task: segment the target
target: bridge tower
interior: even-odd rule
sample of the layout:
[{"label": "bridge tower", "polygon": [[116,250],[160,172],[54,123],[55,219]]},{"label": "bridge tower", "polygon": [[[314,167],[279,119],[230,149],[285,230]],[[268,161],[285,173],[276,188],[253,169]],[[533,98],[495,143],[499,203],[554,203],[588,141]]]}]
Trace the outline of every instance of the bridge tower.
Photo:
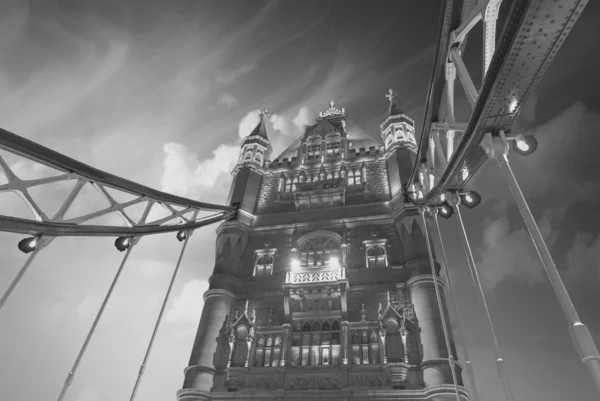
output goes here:
[{"label": "bridge tower", "polygon": [[[210,283],[182,389],[178,393],[178,401],[251,399],[256,400],[387,400],[407,397],[413,400],[456,400],[434,284],[442,281],[432,276],[422,222],[416,210],[405,203],[403,184],[409,177],[416,155],[413,121],[400,110],[390,91],[390,109],[381,126],[382,144],[350,121],[344,108],[337,109],[334,100],[290,147],[275,159],[269,162],[271,148],[266,131],[263,112],[257,128],[243,141],[228,203],[241,205],[237,219],[223,223],[218,229],[215,267]],[[467,392],[460,386],[462,399],[467,399]]]}]

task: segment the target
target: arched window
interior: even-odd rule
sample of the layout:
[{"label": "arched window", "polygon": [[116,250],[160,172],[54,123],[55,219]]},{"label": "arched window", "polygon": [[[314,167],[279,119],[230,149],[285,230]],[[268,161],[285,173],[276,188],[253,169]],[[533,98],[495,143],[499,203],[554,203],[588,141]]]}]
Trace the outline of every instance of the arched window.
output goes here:
[{"label": "arched window", "polygon": [[292,179],[291,177],[287,177],[286,179],[285,188],[285,192],[291,192],[292,190]]},{"label": "arched window", "polygon": [[386,251],[384,245],[376,244],[378,245],[371,245],[367,246],[367,268],[387,267],[386,258]]},{"label": "arched window", "polygon": [[294,179],[293,177],[292,184],[292,191],[296,191],[297,187],[298,179],[296,176]]},{"label": "arched window", "polygon": [[251,162],[252,158],[252,152],[253,151],[249,150],[247,151],[246,151],[243,162],[245,163],[247,162]]},{"label": "arched window", "polygon": [[263,254],[256,257],[255,271],[254,276],[263,276],[272,275],[273,271],[273,267],[274,257],[272,254]]},{"label": "arched window", "polygon": [[326,144],[327,152],[327,156],[338,156],[340,152],[340,142],[330,142]]},{"label": "arched window", "polygon": [[340,347],[340,341],[339,322],[330,323],[326,321],[322,322],[305,322],[301,327],[299,323],[294,325],[294,330],[291,351],[292,359],[295,366],[304,366],[308,365],[312,366],[321,365],[336,365],[339,363]]}]

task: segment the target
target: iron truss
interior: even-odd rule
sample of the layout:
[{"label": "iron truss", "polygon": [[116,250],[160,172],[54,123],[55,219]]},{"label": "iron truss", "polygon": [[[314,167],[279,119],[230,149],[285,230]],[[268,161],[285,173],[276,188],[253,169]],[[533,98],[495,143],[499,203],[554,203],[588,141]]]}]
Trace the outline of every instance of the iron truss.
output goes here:
[{"label": "iron truss", "polygon": [[[237,209],[234,207],[205,203],[165,193],[99,170],[0,128],[0,148],[14,154],[56,170],[58,175],[45,178],[26,180],[19,178],[0,154],[0,169],[4,174],[8,182],[0,186],[0,192],[11,191],[19,195],[33,213],[34,220],[25,219],[0,215],[0,227],[1,231],[54,237],[61,236],[138,236],[193,229],[235,217]],[[74,183],[72,190],[53,216],[49,216],[30,194],[32,188],[49,184],[62,182]],[[65,216],[76,200],[82,196],[82,189],[89,184],[107,201],[109,206],[93,212],[65,219]],[[91,225],[90,220],[117,214],[124,222],[126,226],[106,225]],[[140,218],[134,218],[130,207],[145,205]],[[118,202],[111,193],[117,192],[133,198],[127,201]],[[158,208],[162,210],[163,217],[151,220],[151,210]],[[207,215],[211,211],[216,213]]]},{"label": "iron truss", "polygon": [[[441,10],[437,48],[427,98],[422,134],[419,143],[417,159],[406,187],[409,200],[417,205],[438,204],[444,199],[446,191],[459,190],[471,179],[488,158],[480,143],[486,133],[510,132],[527,97],[543,76],[588,1],[584,0],[513,0],[502,32],[496,41],[496,24],[501,0],[466,0],[462,2],[447,0]],[[462,51],[470,31],[479,22],[483,23],[484,39],[483,70],[484,80],[480,91],[476,88],[462,59]],[[456,122],[454,115],[454,85],[457,74],[473,110],[469,122]]]}]

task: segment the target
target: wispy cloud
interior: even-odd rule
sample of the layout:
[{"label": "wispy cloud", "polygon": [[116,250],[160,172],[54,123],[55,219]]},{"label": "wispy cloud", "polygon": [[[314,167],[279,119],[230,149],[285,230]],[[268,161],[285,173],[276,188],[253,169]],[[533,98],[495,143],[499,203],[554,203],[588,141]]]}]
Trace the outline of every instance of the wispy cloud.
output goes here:
[{"label": "wispy cloud", "polygon": [[230,109],[240,104],[236,97],[229,93],[224,92],[218,99],[218,103],[224,105],[229,109]]},{"label": "wispy cloud", "polygon": [[220,84],[227,85],[232,83],[241,77],[253,71],[257,68],[255,64],[246,64],[241,66],[236,69],[227,71],[215,76],[215,80]]}]

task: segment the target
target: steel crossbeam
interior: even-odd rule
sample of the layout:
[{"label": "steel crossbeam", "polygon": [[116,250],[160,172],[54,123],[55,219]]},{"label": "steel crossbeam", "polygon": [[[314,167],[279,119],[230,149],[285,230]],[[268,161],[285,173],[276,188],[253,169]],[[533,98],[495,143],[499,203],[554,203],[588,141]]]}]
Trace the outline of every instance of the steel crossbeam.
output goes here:
[{"label": "steel crossbeam", "polygon": [[[205,203],[161,192],[94,168],[0,128],[0,148],[29,160],[51,168],[57,171],[59,175],[31,180],[23,180],[14,172],[6,161],[0,156],[0,169],[8,182],[0,186],[0,192],[12,192],[18,194],[33,214],[35,221],[13,217],[0,215],[0,230],[4,231],[37,235],[42,234],[50,236],[100,236],[145,235],[197,228],[209,224],[230,218],[236,215],[236,207]],[[30,194],[31,188],[56,183],[74,183],[75,183],[69,194],[53,216],[48,216]],[[75,201],[82,196],[82,189],[87,185],[93,187],[109,205],[93,212],[69,218],[65,217]],[[110,215],[120,216],[126,227],[114,226],[100,226],[89,224],[91,220]],[[127,208],[146,203],[140,219],[134,218]],[[109,193],[109,189],[135,198],[120,203]],[[151,219],[151,214],[157,207],[161,208],[168,215],[158,219]],[[208,216],[198,215],[202,211],[214,211],[219,213]],[[163,225],[172,222],[179,225]]]},{"label": "steel crossbeam", "polygon": [[[479,144],[486,133],[504,131],[509,132],[529,94],[542,77],[589,0],[513,0],[501,34],[496,42],[496,24],[501,0],[494,0],[457,2],[446,0],[442,8],[437,48],[427,99],[423,128],[418,148],[418,155],[406,187],[411,202],[417,205],[436,204],[441,202],[446,191],[461,189],[475,174],[487,159]],[[479,22],[484,24],[483,72],[484,80],[481,88],[477,90],[462,59],[462,46],[472,28]],[[454,79],[458,75],[473,111],[468,123],[459,130],[451,125],[454,121]],[[446,131],[446,147],[442,142],[437,130]],[[540,26],[544,35],[533,32],[530,26]],[[461,131],[460,137],[455,137],[455,133]],[[429,170],[434,174],[423,174]]]}]

